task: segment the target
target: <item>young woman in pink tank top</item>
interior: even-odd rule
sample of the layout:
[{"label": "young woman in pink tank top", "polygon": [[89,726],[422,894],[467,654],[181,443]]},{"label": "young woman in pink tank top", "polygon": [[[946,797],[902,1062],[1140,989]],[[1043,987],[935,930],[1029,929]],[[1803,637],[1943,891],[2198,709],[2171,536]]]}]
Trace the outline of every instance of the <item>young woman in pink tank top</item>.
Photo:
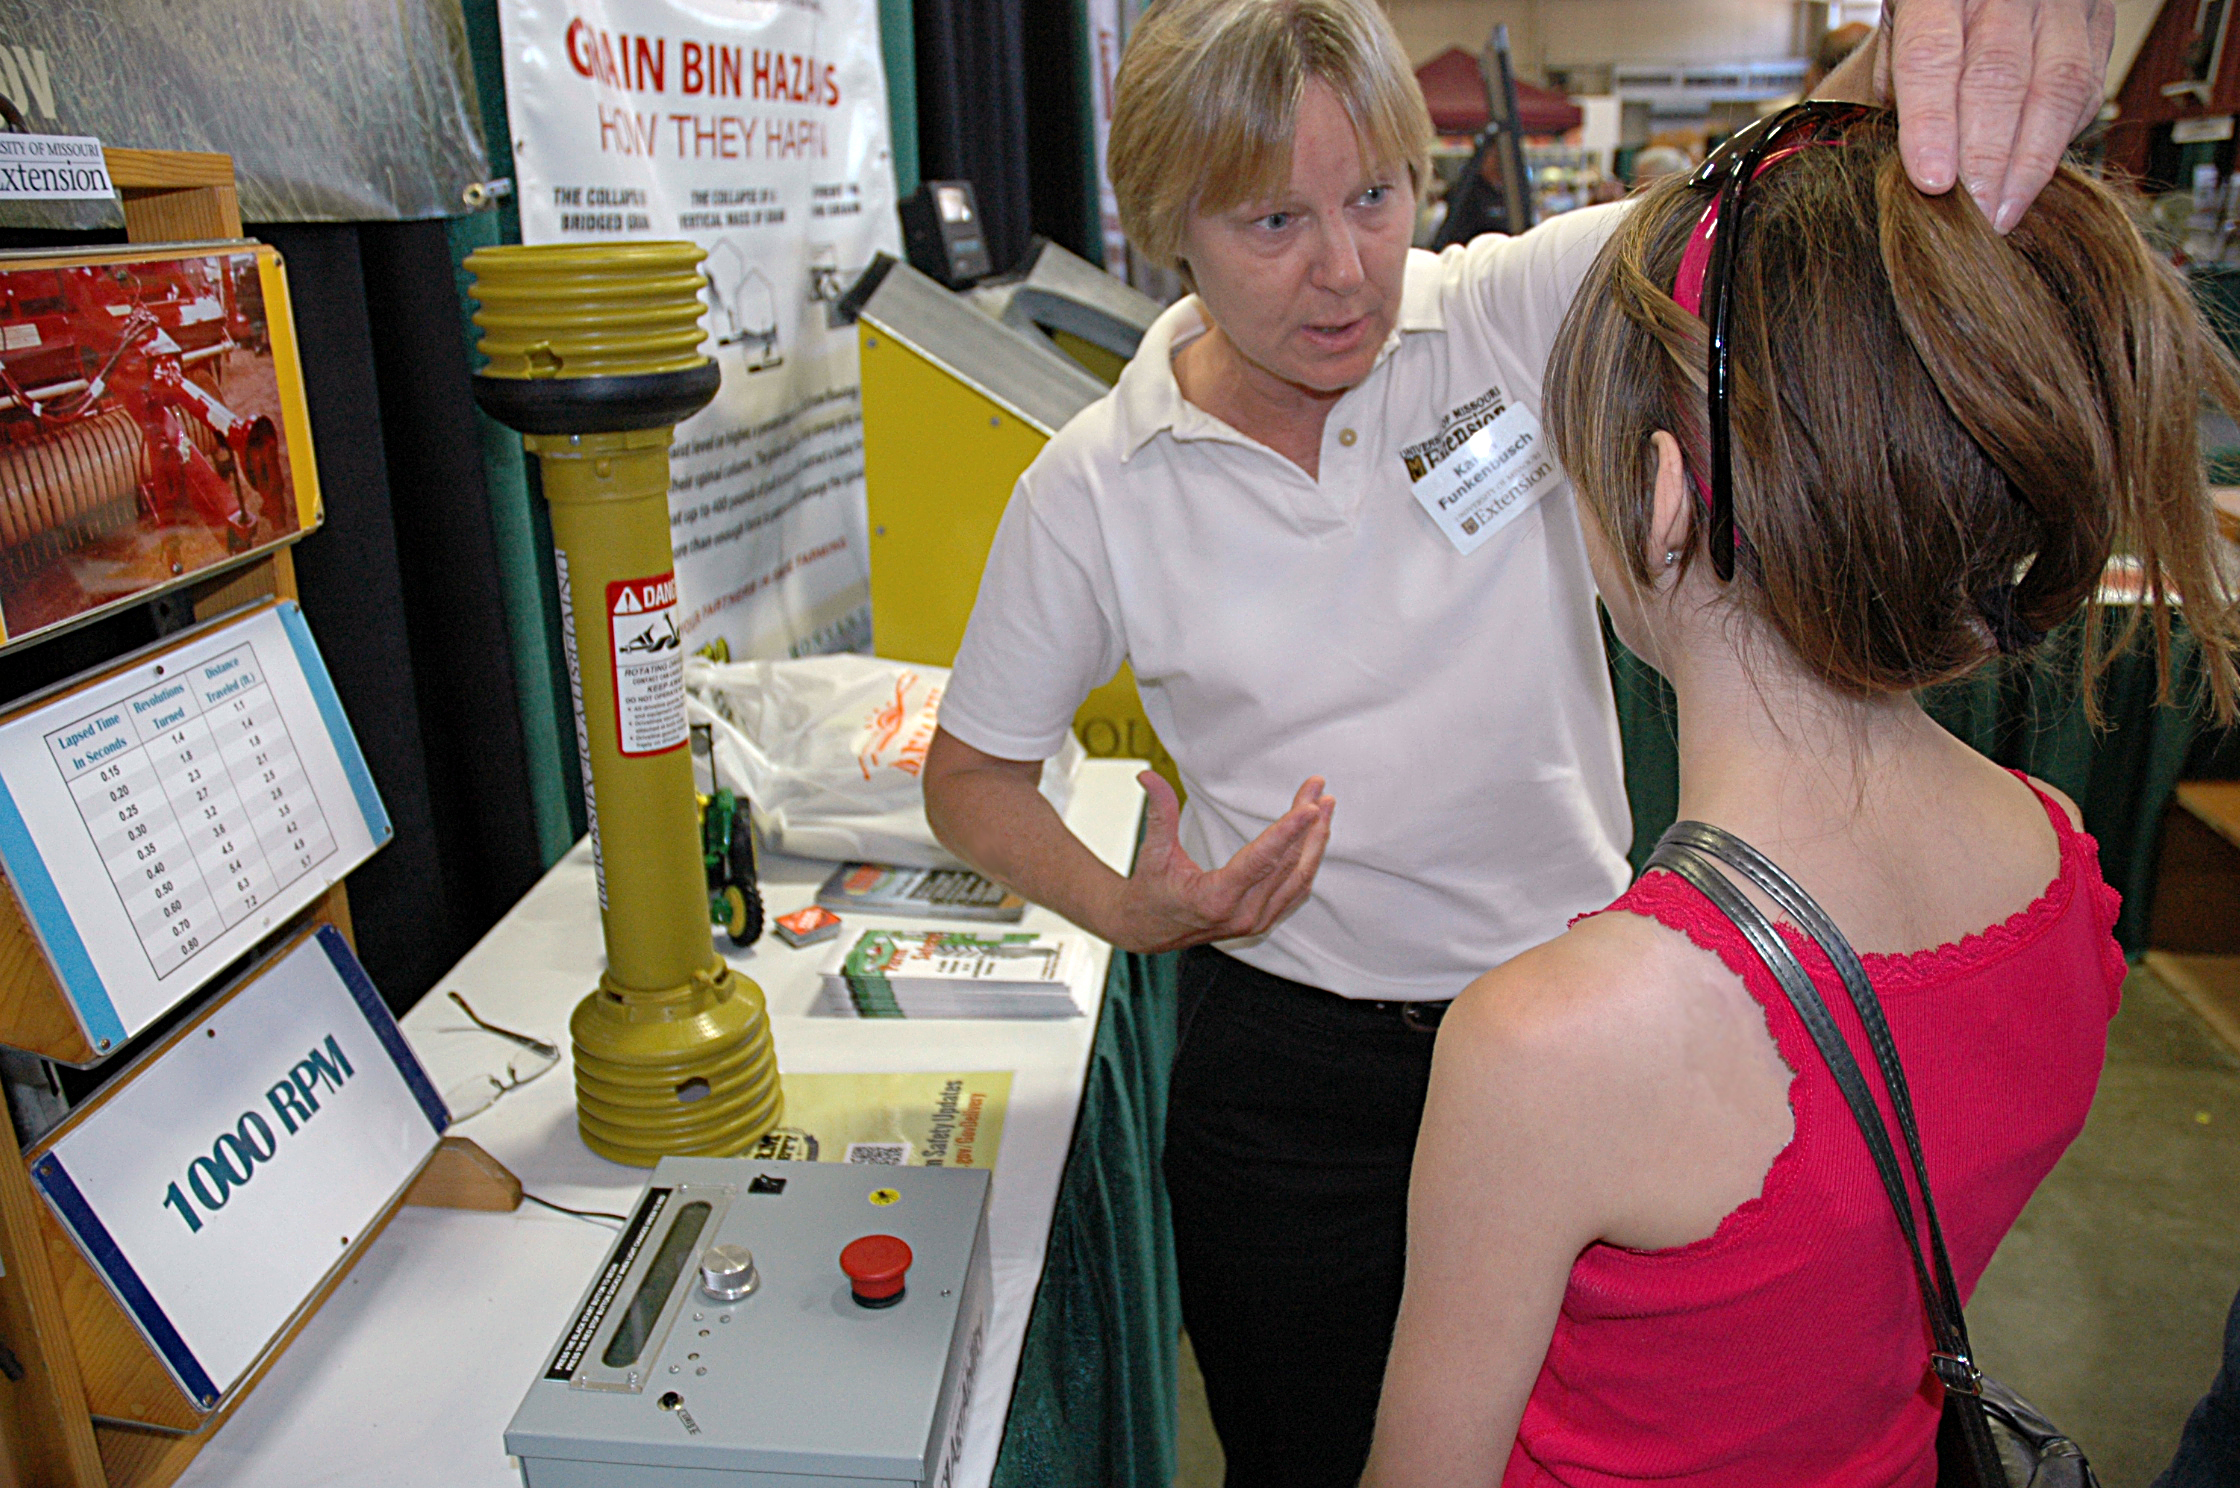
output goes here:
[{"label": "young woman in pink tank top", "polygon": [[[2131,554],[2149,600],[2131,613],[2168,668],[2168,596],[2181,595],[2219,717],[2233,715],[2236,617],[2231,578],[2218,571],[2194,423],[2201,391],[2240,407],[2240,377],[2107,188],[2066,167],[2005,238],[1962,192],[1925,198],[1905,181],[1887,113],[1802,119],[1721,223],[1713,190],[1680,178],[1645,193],[1580,292],[1548,373],[1550,429],[1584,506],[1591,559],[1618,635],[1671,681],[1677,698],[1681,817],[1727,828],[1787,869],[1862,953],[1914,1092],[1929,1175],[1964,1293],[2087,1117],[2125,964],[2109,933],[2118,907],[2070,802],[1974,754],[1921,711],[1913,691],[2025,651],[2091,601],[2112,551]],[[1811,1039],[1743,937],[1691,885],[1658,871],[1555,941],[1481,976],[1444,1020],[1411,1183],[1407,1284],[1367,1480],[1373,1484],[1930,1488],[1940,1405],[1924,1305],[1899,1228],[1857,1128]],[[1721,482],[1706,430],[1707,325],[1726,301],[1732,480]],[[1856,1051],[1865,1039],[1826,957],[1791,937]],[[2089,690],[2109,640],[2092,617],[2080,671]],[[1722,231],[1734,263],[1705,286],[1707,248]],[[1714,492],[1731,491],[1732,546],[1721,551]]]}]

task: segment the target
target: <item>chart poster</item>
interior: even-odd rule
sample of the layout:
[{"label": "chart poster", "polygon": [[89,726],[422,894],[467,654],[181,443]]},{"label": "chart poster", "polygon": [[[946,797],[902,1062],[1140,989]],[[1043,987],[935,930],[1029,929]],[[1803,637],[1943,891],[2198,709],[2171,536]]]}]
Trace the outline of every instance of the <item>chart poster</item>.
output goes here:
[{"label": "chart poster", "polygon": [[723,640],[734,657],[778,657],[868,647],[871,640],[859,377],[853,327],[830,324],[828,310],[879,251],[901,254],[875,0],[500,0],[505,67],[523,238],[532,245],[687,239],[706,250],[708,352],[720,364],[723,386],[711,406],[678,427],[672,451],[671,520],[681,637],[689,651]]},{"label": "chart poster", "polygon": [[143,1029],[361,863],[390,838],[391,826],[299,608],[287,601],[203,630],[0,722],[0,862],[93,1049],[105,1053]]},{"label": "chart poster", "polygon": [[784,1073],[784,1122],[763,1138],[750,1156],[763,1160],[792,1160],[896,1166],[996,1167],[1012,1080],[1009,1070],[962,1073]]},{"label": "chart poster", "polygon": [[32,1163],[33,1178],[82,1251],[191,1399],[207,1412],[236,1384],[418,1171],[449,1119],[388,1011],[338,931],[325,925],[243,984],[68,1122]]}]

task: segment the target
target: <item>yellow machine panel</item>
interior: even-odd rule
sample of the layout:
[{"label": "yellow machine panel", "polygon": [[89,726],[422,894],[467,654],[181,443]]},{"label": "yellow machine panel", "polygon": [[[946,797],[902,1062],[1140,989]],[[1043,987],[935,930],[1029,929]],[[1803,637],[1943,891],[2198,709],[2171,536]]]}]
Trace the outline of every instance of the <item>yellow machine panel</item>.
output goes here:
[{"label": "yellow machine panel", "polygon": [[1048,435],[868,321],[859,321],[866,474],[871,535],[871,590],[876,650],[884,657],[944,666],[953,662],[1005,504],[1019,475],[1042,449]]},{"label": "yellow machine panel", "polygon": [[1053,341],[1066,353],[1106,384],[1116,383],[1126,362],[1117,354],[1068,331],[1060,330],[1051,333]]},{"label": "yellow machine panel", "polygon": [[[1015,482],[1055,430],[998,399],[882,323],[876,298],[858,319],[868,507],[871,530],[871,589],[875,646],[881,656],[945,666],[952,664],[974,602],[988,551]],[[1131,671],[1124,665],[1114,679],[1092,692],[1074,719],[1074,733],[1093,757],[1145,758],[1181,792],[1178,770],[1147,721]],[[992,333],[1007,329],[982,318]]]}]

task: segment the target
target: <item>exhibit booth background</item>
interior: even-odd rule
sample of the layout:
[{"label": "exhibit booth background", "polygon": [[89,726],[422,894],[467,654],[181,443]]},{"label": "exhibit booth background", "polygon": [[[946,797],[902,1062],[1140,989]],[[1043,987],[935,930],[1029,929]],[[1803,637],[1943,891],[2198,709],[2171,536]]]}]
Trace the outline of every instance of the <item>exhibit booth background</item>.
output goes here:
[{"label": "exhibit booth background", "polygon": [[[484,181],[513,177],[495,0],[396,0],[409,32],[462,39],[417,85],[472,104],[428,108],[423,127],[451,134],[444,148],[413,152],[449,172],[439,203],[276,204],[258,221],[254,131],[110,138],[113,145],[223,149],[241,158],[253,233],[287,255],[327,518],[295,552],[302,602],[395,825],[395,841],[351,877],[360,956],[392,1008],[409,1008],[584,830],[546,523],[517,439],[473,407],[463,258],[476,248],[520,239],[512,202],[467,211],[455,176],[480,148]],[[1180,1322],[1164,1190],[1156,1178],[1174,1030],[1173,959],[1117,956],[1012,1411],[998,1482],[1167,1483],[1174,1469],[1174,1359]],[[1017,264],[1038,232],[1094,262],[1104,261],[1095,155],[1096,29],[1136,7],[1079,0],[879,0],[898,194],[929,178],[973,181],[998,271]],[[2053,665],[2023,665],[1942,692],[1930,702],[1938,717],[1999,761],[2029,769],[2080,799],[2109,877],[2127,896],[2121,936],[2135,950],[2143,935],[2165,802],[2177,777],[2240,776],[2240,743],[2155,700],[2150,666],[2133,656],[2110,678],[2107,730],[2094,733]],[[1612,650],[1639,860],[1671,817],[1677,794],[1669,695],[1645,666]],[[11,699],[153,639],[178,623],[177,607],[157,603],[0,658],[0,700]],[[0,42],[20,43],[52,0],[0,0]],[[111,240],[120,234],[0,229],[0,247]],[[146,73],[167,54],[150,46],[131,82],[145,94],[175,101],[198,96]],[[247,105],[276,82],[258,72],[271,44],[245,50]],[[362,0],[299,0],[291,11],[364,11]],[[349,128],[353,115],[340,109],[303,127]],[[50,112],[33,123],[63,129],[76,122]],[[104,0],[155,13],[161,0]]]},{"label": "exhibit booth background", "polygon": [[[351,878],[360,955],[392,1007],[408,1009],[585,829],[548,527],[517,438],[474,408],[465,256],[480,246],[521,241],[512,199],[469,210],[466,190],[513,177],[496,0],[311,1],[291,9],[289,42],[275,53],[268,9],[222,0],[191,17],[199,40],[186,46],[160,0],[104,5],[0,0],[0,42],[35,54],[44,88],[20,87],[33,128],[101,134],[108,145],[219,150],[234,155],[250,235],[275,244],[287,258],[327,521],[294,552],[303,603],[397,829],[394,843]],[[898,190],[914,190],[922,171],[976,182],[998,270],[1019,262],[1036,232],[1099,259],[1086,6],[1072,0],[879,0]],[[178,623],[175,607],[158,603],[0,657],[0,701],[21,696],[163,634]],[[10,210],[0,248],[121,242],[112,210],[86,217]]]},{"label": "exhibit booth background", "polygon": [[[496,0],[417,0],[389,44],[411,77],[420,128],[433,139],[364,128],[364,103],[311,113],[280,133],[251,125],[265,98],[241,100],[235,126],[198,124],[189,144],[241,151],[244,201],[300,220],[349,212],[383,220],[254,221],[250,230],[288,256],[327,523],[296,552],[307,610],[397,825],[396,841],[353,880],[364,961],[393,1006],[408,1008],[585,829],[548,528],[517,438],[474,408],[462,259],[477,247],[520,240],[515,203],[468,210],[460,177],[513,176]],[[1099,57],[1110,63],[1138,5],[1133,0],[878,0],[898,195],[924,177],[974,182],[998,272],[1019,262],[1038,233],[1096,263],[1104,258],[1095,111]],[[2109,730],[2085,725],[2042,668],[1973,683],[1938,704],[1939,714],[2001,761],[2029,768],[2079,796],[2112,880],[2126,892],[2125,944],[2136,949],[2169,781],[2240,772],[2229,736],[2203,737],[2182,711],[2156,707],[2142,672],[2120,667],[2111,684]],[[1654,676],[1622,653],[1615,656],[1640,855],[1669,816],[1674,797],[1667,714]],[[163,623],[155,611],[133,613],[0,661],[0,696],[12,698],[121,649]],[[262,183],[289,158],[283,141],[352,132],[397,141],[398,159],[369,162],[363,138],[302,148],[387,193],[354,186],[341,202],[296,180]],[[54,21],[43,0],[0,0],[0,39],[12,42]],[[305,10],[330,42],[367,10],[360,0],[319,0]],[[113,240],[116,234],[22,230],[0,232],[16,246]],[[217,98],[209,87],[137,78],[138,95]],[[40,128],[100,127],[63,118],[74,96],[67,87]],[[304,79],[244,75],[250,94]]]}]

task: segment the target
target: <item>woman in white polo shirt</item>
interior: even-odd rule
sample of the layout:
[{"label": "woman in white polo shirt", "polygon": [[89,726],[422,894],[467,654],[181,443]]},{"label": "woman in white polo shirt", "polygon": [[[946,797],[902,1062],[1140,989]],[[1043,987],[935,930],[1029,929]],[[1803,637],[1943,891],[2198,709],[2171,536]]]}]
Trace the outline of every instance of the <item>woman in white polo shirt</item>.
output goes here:
[{"label": "woman in white polo shirt", "polygon": [[[1364,1462],[1400,1291],[1408,1175],[1438,1020],[1448,999],[1487,968],[1551,938],[1624,887],[1629,827],[1612,699],[1577,513],[1538,431],[1542,367],[1568,304],[1622,206],[1571,213],[1515,240],[1490,236],[1437,257],[1408,249],[1431,131],[1419,90],[1375,0],[1164,0],[1138,23],[1118,78],[1110,152],[1123,221],[1139,252],[1180,265],[1196,292],[1159,318],[1113,391],[1060,431],[1020,481],[994,545],[923,777],[931,821],[964,859],[1125,949],[1186,948],[1166,1152],[1185,1311],[1233,1483],[1352,1484]],[[1189,789],[1188,811],[1148,772],[1149,823],[1133,874],[1121,878],[1066,832],[1035,786],[1081,701],[1126,660]],[[1974,0],[2002,43],[2050,73],[2107,52],[2096,0],[2052,0],[2021,33],[1996,28],[2035,8],[2014,0]],[[2010,148],[2027,201],[2087,108],[2036,96],[2008,107],[1987,194],[1998,199]],[[1955,141],[1999,133],[1981,109],[1914,173],[1926,188],[1950,185]],[[1939,62],[1959,63],[1958,20]]]}]

